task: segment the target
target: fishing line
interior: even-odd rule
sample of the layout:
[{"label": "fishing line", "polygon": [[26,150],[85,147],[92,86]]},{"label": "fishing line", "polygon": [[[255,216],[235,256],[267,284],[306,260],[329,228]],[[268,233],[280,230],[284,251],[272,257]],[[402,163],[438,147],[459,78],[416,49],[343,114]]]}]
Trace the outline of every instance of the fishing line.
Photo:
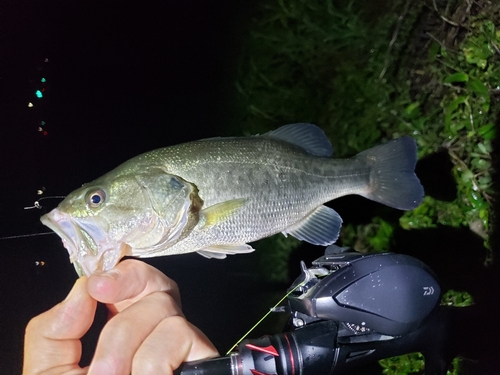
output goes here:
[{"label": "fishing line", "polygon": [[4,237],[0,237],[0,240],[7,239],[12,239],[28,237],[40,236],[42,235],[57,234],[54,232],[41,232],[43,233],[38,233],[22,235],[8,236]]},{"label": "fishing line", "polygon": [[[0,237],[0,240],[21,238],[38,236],[51,234],[55,234],[55,232],[41,232],[43,233],[39,233],[20,235],[8,236],[4,237]],[[41,210],[42,206],[39,202],[42,200],[47,199],[63,199],[67,197],[65,196],[49,196],[47,197],[43,197],[34,202],[33,206],[24,207],[25,210],[36,208]]]},{"label": "fishing line", "polygon": [[38,208],[36,209],[41,209],[42,207],[39,202],[44,199],[63,199],[67,197],[65,196],[51,196],[47,197],[43,197],[36,201],[35,201],[33,206],[25,207],[24,208],[25,210],[29,209]]},{"label": "fishing line", "polygon": [[229,355],[237,345],[247,337],[264,319],[275,309],[292,293],[299,287],[304,285],[304,280],[292,289],[273,306],[256,324],[252,327],[227,351],[226,355]]}]

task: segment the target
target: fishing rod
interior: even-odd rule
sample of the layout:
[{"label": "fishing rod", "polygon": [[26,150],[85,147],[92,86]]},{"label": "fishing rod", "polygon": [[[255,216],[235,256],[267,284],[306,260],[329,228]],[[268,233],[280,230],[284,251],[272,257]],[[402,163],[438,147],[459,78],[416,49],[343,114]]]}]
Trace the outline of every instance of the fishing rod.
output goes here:
[{"label": "fishing rod", "polygon": [[291,285],[287,299],[287,305],[276,310],[290,313],[290,320],[285,332],[256,339],[243,340],[237,347],[237,351],[226,356],[213,359],[185,363],[173,373],[177,375],[327,375],[355,373],[356,369],[381,359],[419,351],[425,356],[425,375],[444,375],[453,357],[450,352],[451,323],[449,308],[440,306],[441,289],[435,275],[424,263],[410,256],[392,253],[360,254],[331,244],[325,251],[325,255],[312,262],[309,268],[301,261],[301,274]]}]

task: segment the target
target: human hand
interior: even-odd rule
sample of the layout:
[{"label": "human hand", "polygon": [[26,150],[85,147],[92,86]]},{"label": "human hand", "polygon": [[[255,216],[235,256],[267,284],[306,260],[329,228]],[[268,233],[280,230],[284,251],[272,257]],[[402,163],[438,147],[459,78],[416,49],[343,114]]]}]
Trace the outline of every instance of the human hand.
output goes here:
[{"label": "human hand", "polygon": [[[77,280],[72,290],[65,300],[46,312],[32,319],[26,329],[24,354],[23,375],[39,374],[96,375],[100,374],[113,375],[145,374],[170,375],[183,362],[218,356],[217,351],[204,334],[185,319],[181,310],[180,295],[176,283],[154,268],[142,262],[131,260],[125,260],[112,270],[102,274],[83,277]],[[94,318],[97,301],[107,304],[111,316],[101,332],[90,368],[80,368],[78,364],[82,353],[81,338],[91,325]]]}]

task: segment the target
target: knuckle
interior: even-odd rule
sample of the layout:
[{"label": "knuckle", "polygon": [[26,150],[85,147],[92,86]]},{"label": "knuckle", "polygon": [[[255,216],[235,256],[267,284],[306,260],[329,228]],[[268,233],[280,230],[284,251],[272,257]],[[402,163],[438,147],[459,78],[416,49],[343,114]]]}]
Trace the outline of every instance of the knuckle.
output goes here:
[{"label": "knuckle", "polygon": [[109,320],[102,330],[100,335],[101,339],[105,339],[109,345],[109,342],[120,343],[128,342],[130,339],[130,331],[129,327],[135,327],[138,322],[123,315],[120,319],[115,319],[116,317]]},{"label": "knuckle", "polygon": [[182,333],[183,335],[190,332],[190,324],[183,315],[172,315],[164,319],[163,319],[159,326],[164,332],[168,332],[172,335],[178,334]]},{"label": "knuckle", "polygon": [[39,316],[36,316],[29,321],[25,329],[25,335],[30,335],[34,332],[38,330],[37,328],[41,325],[39,323],[40,319]]},{"label": "knuckle", "polygon": [[176,316],[172,316],[165,320],[166,323],[170,325],[179,329],[184,329],[189,327],[189,324],[187,320],[183,316],[177,315]]},{"label": "knuckle", "polygon": [[170,371],[163,366],[162,364],[155,361],[151,358],[145,355],[138,354],[133,358],[132,365],[132,375],[151,375],[172,374],[171,368]]},{"label": "knuckle", "polygon": [[170,316],[183,315],[180,307],[177,303],[174,297],[167,293],[162,292],[158,292],[149,296],[151,302],[157,306],[160,306],[165,309],[165,314]]}]

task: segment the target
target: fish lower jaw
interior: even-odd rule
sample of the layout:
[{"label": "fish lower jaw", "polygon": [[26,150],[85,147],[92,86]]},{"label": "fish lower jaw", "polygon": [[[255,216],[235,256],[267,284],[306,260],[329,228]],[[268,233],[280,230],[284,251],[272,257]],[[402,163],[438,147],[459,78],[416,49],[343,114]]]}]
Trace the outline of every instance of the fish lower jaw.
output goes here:
[{"label": "fish lower jaw", "polygon": [[107,244],[107,246],[100,246],[97,255],[94,255],[88,251],[80,251],[80,254],[76,251],[65,246],[70,254],[70,260],[80,277],[83,275],[89,276],[94,273],[105,272],[115,267],[123,257],[132,255],[132,251],[130,246],[124,243],[117,243],[115,244]]},{"label": "fish lower jaw", "polygon": [[115,267],[124,256],[128,256],[132,255],[132,249],[128,244],[124,243],[120,243],[117,248],[116,246],[103,252],[100,259],[101,260],[100,264],[101,266],[100,270],[107,271]]}]

